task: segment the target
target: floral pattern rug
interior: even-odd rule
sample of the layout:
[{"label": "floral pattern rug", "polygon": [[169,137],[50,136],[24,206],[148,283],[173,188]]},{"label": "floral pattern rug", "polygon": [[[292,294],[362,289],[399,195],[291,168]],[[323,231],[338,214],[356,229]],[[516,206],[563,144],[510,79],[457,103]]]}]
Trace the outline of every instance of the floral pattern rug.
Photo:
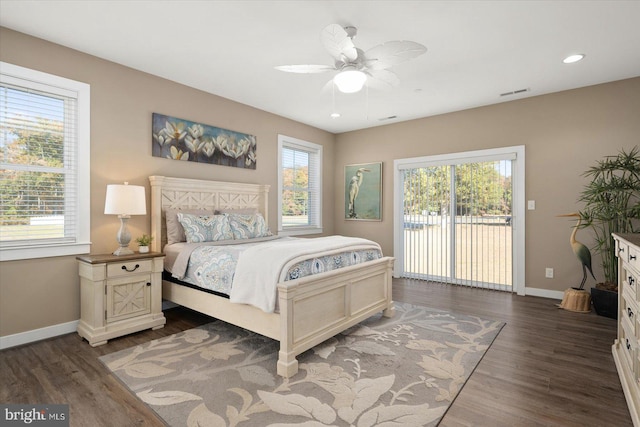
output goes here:
[{"label": "floral pattern rug", "polygon": [[504,325],[499,322],[396,302],[396,314],[392,319],[376,315],[298,356],[300,372],[287,380],[275,374],[279,343],[246,330],[218,321],[99,358],[105,366],[170,426],[270,426],[277,427],[292,426],[315,427],[338,426],[436,426]]}]

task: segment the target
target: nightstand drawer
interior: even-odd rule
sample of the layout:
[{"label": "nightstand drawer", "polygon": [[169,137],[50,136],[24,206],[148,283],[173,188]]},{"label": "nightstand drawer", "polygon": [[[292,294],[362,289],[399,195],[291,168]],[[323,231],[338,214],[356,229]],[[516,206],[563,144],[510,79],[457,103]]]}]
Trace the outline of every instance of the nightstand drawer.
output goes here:
[{"label": "nightstand drawer", "polygon": [[152,260],[135,260],[133,261],[127,261],[112,263],[107,264],[107,277],[111,278],[127,276],[131,276],[135,274],[146,273],[150,273],[152,270]]}]

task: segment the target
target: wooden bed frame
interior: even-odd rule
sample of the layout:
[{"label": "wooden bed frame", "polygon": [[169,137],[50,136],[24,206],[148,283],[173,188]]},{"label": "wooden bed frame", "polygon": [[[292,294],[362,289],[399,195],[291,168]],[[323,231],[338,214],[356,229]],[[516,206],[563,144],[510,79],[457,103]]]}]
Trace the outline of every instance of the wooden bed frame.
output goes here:
[{"label": "wooden bed frame", "polygon": [[[285,378],[295,375],[298,370],[297,355],[380,311],[388,318],[394,315],[392,296],[392,277],[393,257],[384,257],[377,260],[278,284],[278,296],[279,312],[267,313],[250,305],[231,303],[228,299],[168,281],[163,281],[162,298],[279,341],[280,345],[277,373]],[[209,181],[158,176],[151,176],[151,220],[152,250],[160,253],[167,241],[165,214],[165,209],[226,209],[257,208],[268,222],[268,185]]]}]

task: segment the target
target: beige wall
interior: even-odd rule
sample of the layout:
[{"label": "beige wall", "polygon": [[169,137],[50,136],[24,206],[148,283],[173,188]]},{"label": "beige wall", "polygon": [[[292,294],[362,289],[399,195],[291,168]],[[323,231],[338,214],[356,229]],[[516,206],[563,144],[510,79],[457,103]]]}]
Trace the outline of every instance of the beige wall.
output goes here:
[{"label": "beige wall", "polygon": [[[380,242],[386,254],[393,255],[393,159],[517,145],[526,146],[526,199],[536,199],[537,209],[526,213],[526,286],[560,292],[580,279],[581,269],[568,244],[571,223],[554,215],[578,210],[576,197],[585,181],[580,174],[598,158],[636,145],[640,131],[640,78],[617,82],[354,132],[335,135],[271,114],[0,27],[0,60],[91,84],[91,225],[92,253],[110,252],[116,247],[117,219],[102,214],[106,185],[123,181],[148,186],[147,176],[157,174],[173,176],[271,184],[269,226],[276,227],[277,152],[277,134],[281,133],[324,145],[324,232],[367,237]],[[4,262],[0,264],[0,337],[77,320],[79,316],[79,282],[74,256],[47,259]],[[151,115],[154,111],[256,135],[258,140],[258,166],[256,171],[155,158],[151,156]],[[384,202],[382,222],[344,221],[343,216],[343,166],[347,164],[384,161]],[[149,230],[149,217],[133,217],[129,224],[134,237]],[[544,267],[555,267],[556,279],[544,279]],[[589,244],[587,232],[581,238]]]},{"label": "beige wall", "polygon": [[[640,142],[640,78],[621,81],[510,102],[443,115],[337,135],[336,153],[335,212],[336,234],[355,235],[380,241],[385,254],[393,255],[393,160],[398,159],[518,145],[525,145],[526,169],[526,200],[536,200],[536,211],[526,211],[526,272],[525,282],[527,287],[559,291],[578,285],[582,275],[581,267],[568,244],[571,222],[556,215],[581,209],[576,197],[587,180],[580,175],[597,160],[606,155],[615,155],[622,148],[629,150]],[[384,205],[382,222],[344,221],[343,184],[344,164],[383,161],[383,185]],[[581,230],[578,239],[591,246],[591,236],[587,230]],[[545,279],[545,267],[554,267],[555,279]],[[602,272],[598,264],[595,269],[596,277],[602,280]],[[588,287],[595,283],[591,278]],[[594,257],[594,264],[600,260]]]},{"label": "beige wall", "polygon": [[[270,184],[269,209],[269,225],[274,230],[277,226],[277,134],[283,134],[323,145],[325,158],[333,160],[335,139],[333,134],[147,74],[0,27],[0,60],[91,84],[91,227],[92,253],[112,252],[117,246],[115,236],[120,224],[117,217],[103,215],[106,184],[125,182],[147,186],[147,199],[149,195],[148,175],[157,175]],[[0,267],[0,337],[76,320],[80,317],[79,282],[74,256],[47,259],[1,262]],[[257,136],[258,169],[252,170],[151,157],[151,116],[153,112],[179,117]],[[333,200],[334,163],[326,160],[323,164],[325,181],[323,185],[325,200]],[[149,231],[149,216],[135,216],[128,222],[133,237]],[[333,203],[326,203],[323,208],[325,233],[333,233]]]}]

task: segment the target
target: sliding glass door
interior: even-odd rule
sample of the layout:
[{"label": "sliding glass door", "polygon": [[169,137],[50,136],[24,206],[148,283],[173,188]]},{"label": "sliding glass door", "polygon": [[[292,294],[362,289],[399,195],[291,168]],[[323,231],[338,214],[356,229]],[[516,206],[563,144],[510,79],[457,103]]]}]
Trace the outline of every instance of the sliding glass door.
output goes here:
[{"label": "sliding glass door", "polygon": [[396,267],[398,276],[486,288],[514,291],[514,193],[513,173],[516,157],[513,153],[497,153],[491,156],[477,155],[413,159],[397,165],[396,175],[399,179],[396,188],[401,194],[396,196],[396,216],[402,219],[396,223],[396,257],[402,261]]}]

